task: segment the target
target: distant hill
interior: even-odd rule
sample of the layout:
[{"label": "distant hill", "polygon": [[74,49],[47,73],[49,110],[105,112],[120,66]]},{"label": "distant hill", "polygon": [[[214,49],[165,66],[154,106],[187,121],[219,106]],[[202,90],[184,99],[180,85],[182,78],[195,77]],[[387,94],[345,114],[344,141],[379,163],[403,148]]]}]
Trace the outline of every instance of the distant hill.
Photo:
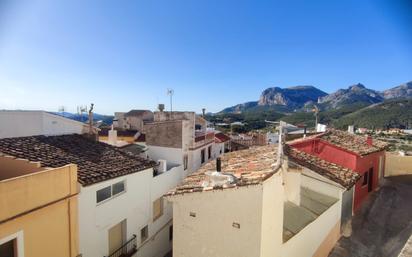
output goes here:
[{"label": "distant hill", "polygon": [[[72,113],[68,112],[52,112],[55,114],[61,116],[78,121],[83,122],[87,122],[88,120],[88,114],[83,113],[83,114]],[[108,125],[110,125],[114,122],[113,121],[114,116],[109,115],[105,115],[94,113],[93,116],[94,122],[101,121]]]},{"label": "distant hill", "polygon": [[404,98],[412,97],[412,81],[411,81],[409,82],[408,82],[399,86],[386,90],[382,92],[385,99]]},{"label": "distant hill", "polygon": [[326,96],[320,98],[318,102],[320,106],[324,109],[333,109],[340,108],[351,105],[356,104],[361,104],[365,106],[381,102],[384,100],[383,94],[377,91],[366,88],[363,84],[359,83],[349,87],[348,89],[340,89],[333,93]]},{"label": "distant hill", "polygon": [[352,113],[347,114],[335,120],[331,123],[334,127],[341,128],[347,128],[348,125],[355,125],[356,127],[377,128],[385,129],[388,128],[404,128],[412,126],[412,98],[406,98],[402,99],[393,99],[387,100],[382,103],[371,105],[359,110]]},{"label": "distant hill", "polygon": [[378,91],[368,88],[360,83],[350,86],[346,89],[340,89],[333,93],[327,94],[320,90],[312,86],[300,86],[282,89],[278,87],[269,88],[263,91],[258,101],[254,101],[236,105],[225,109],[217,114],[208,115],[212,117],[217,117],[217,120],[236,121],[245,121],[247,116],[249,128],[258,127],[265,127],[264,120],[275,120],[276,117],[292,124],[305,124],[309,127],[315,126],[315,117],[312,111],[315,104],[320,109],[318,122],[341,128],[345,128],[350,124],[371,128],[400,127],[406,126],[406,123],[410,122],[409,126],[412,126],[412,121],[409,116],[412,115],[412,106],[409,105],[412,98],[412,81],[383,91]]},{"label": "distant hill", "polygon": [[252,111],[254,109],[263,110],[261,109],[269,110],[273,110],[281,112],[290,112],[298,108],[302,108],[307,104],[316,103],[319,97],[326,96],[327,94],[313,86],[296,86],[283,89],[279,87],[274,87],[268,88],[262,92],[258,101],[247,102],[245,103],[226,108],[220,112],[223,113],[238,113],[246,111]]}]

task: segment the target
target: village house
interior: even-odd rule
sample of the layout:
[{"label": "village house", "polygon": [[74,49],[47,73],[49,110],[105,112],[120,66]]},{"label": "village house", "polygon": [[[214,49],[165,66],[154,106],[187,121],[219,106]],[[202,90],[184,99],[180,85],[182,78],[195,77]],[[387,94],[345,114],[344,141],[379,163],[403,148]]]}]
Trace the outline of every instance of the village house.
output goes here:
[{"label": "village house", "polygon": [[171,112],[159,111],[154,113],[154,121],[146,123],[144,130],[146,142],[148,149],[148,156],[155,160],[164,160],[176,164],[183,165],[185,171],[192,172],[196,170],[210,159],[215,158],[214,154],[215,130],[207,127],[207,122],[201,117],[193,112]]},{"label": "village house", "polygon": [[327,132],[290,143],[290,146],[299,150],[318,157],[323,160],[351,169],[361,175],[362,179],[358,181],[355,187],[354,198],[354,210],[358,209],[363,201],[367,198],[368,194],[375,190],[379,183],[379,179],[383,177],[385,164],[385,149],[387,144],[381,141],[372,139],[370,136],[359,136],[347,132],[336,130],[328,130]]},{"label": "village house", "polygon": [[230,150],[230,137],[219,131],[215,131],[215,144],[213,150],[214,154],[214,158],[215,158],[226,152],[229,152]]},{"label": "village house", "polygon": [[347,207],[347,194],[350,198],[351,191],[359,176],[356,172],[280,144],[280,146],[270,145],[262,146],[225,154],[215,162],[211,161],[189,176],[176,188],[168,192],[165,196],[173,205],[173,257],[211,257],[215,256],[236,257],[292,257],[327,256],[341,234],[342,216],[351,211],[351,206]]},{"label": "village house", "polygon": [[[19,159],[1,154],[0,159],[0,257],[43,257],[48,256],[71,257],[77,257],[79,253],[78,222],[78,206],[77,167],[73,164],[64,165],[54,168],[42,167],[39,162],[32,162],[23,159]],[[16,150],[13,155],[21,155]]]},{"label": "village house", "polygon": [[[17,137],[40,135],[48,135],[79,134],[85,133],[89,131],[89,125],[87,124],[70,119],[51,113],[43,111],[32,111],[10,110],[0,110],[0,138]],[[97,129],[93,128],[96,133]]]},{"label": "village house", "polygon": [[149,110],[132,110],[128,112],[115,112],[115,116],[113,122],[114,127],[120,129],[129,130],[133,130],[142,131],[145,122],[149,122],[153,121],[154,115],[153,117],[153,112]]},{"label": "village house", "polygon": [[169,236],[172,216],[171,205],[162,200],[162,195],[179,183],[185,175],[181,165],[175,165],[164,162],[159,164],[153,161],[141,158],[115,147],[88,139],[82,135],[70,134],[72,135],[48,136],[35,136],[0,139],[0,153],[33,162],[39,162],[42,168],[60,168],[70,164],[76,164],[78,168],[79,202],[78,210],[79,238],[79,254],[90,257],[117,256],[121,253],[136,254],[143,256],[163,257],[171,248],[171,240]]}]

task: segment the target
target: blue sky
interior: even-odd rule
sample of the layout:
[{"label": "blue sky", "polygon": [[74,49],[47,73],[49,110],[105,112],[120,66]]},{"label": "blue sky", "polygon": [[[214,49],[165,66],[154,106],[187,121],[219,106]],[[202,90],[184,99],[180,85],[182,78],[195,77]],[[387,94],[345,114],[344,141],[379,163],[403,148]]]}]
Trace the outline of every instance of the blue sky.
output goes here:
[{"label": "blue sky", "polygon": [[174,88],[174,108],[181,110],[191,110],[200,112],[203,107],[213,112],[238,103],[257,99],[263,89],[273,86],[313,85],[328,92],[360,82],[373,89],[382,90],[412,80],[412,6],[407,0],[305,1],[287,0],[283,1],[201,0],[183,1],[179,0],[121,1],[98,0],[94,1],[74,0],[61,1],[17,0],[0,0],[0,109],[41,109],[53,111],[64,105],[69,111],[75,111],[77,106],[94,102],[96,113],[111,114],[115,111],[126,111],[133,108],[155,109],[158,103],[168,103],[166,88]]}]

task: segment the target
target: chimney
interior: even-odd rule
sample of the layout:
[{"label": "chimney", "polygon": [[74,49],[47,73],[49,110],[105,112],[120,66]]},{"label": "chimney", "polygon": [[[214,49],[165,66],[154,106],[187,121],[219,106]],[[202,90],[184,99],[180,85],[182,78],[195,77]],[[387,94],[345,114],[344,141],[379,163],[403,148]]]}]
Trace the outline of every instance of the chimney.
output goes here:
[{"label": "chimney", "polygon": [[370,146],[374,145],[373,144],[373,141],[372,136],[368,135],[366,139],[366,143]]},{"label": "chimney", "polygon": [[117,141],[117,132],[118,131],[114,130],[113,124],[112,123],[111,130],[108,131],[108,143],[112,145],[116,145]]},{"label": "chimney", "polygon": [[221,172],[221,159],[219,156],[216,160],[216,170],[217,172]]},{"label": "chimney", "polygon": [[349,125],[348,128],[348,133],[353,134],[354,134],[354,125]]},{"label": "chimney", "polygon": [[206,109],[204,108],[202,108],[202,113],[203,117],[205,117],[205,113]]}]

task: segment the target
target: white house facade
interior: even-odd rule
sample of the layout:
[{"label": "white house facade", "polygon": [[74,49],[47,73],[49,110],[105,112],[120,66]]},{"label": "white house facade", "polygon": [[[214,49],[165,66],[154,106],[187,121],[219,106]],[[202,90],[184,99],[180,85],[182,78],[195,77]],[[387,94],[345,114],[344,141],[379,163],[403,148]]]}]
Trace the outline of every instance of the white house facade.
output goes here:
[{"label": "white house facade", "polygon": [[6,138],[30,136],[41,135],[52,135],[75,134],[81,134],[86,132],[88,128],[86,124],[44,111],[28,111],[0,110],[0,138]]}]

